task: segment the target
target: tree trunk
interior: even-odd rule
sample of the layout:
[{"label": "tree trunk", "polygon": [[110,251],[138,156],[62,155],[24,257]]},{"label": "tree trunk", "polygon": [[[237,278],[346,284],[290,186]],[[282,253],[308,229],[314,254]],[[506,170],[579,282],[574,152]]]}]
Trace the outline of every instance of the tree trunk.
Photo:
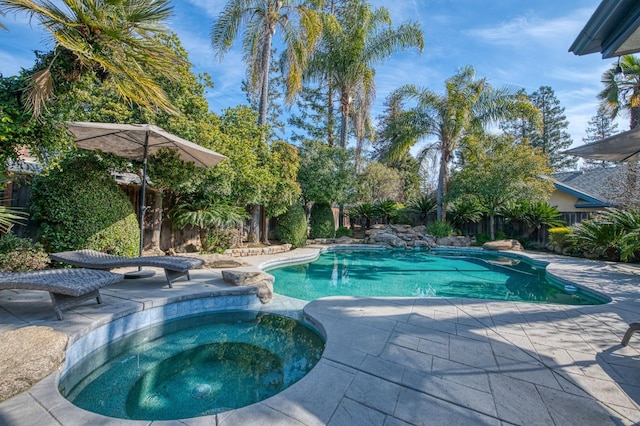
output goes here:
[{"label": "tree trunk", "polygon": [[265,206],[261,206],[261,217],[262,239],[262,243],[266,245],[270,245],[268,232],[269,234],[268,218],[266,212],[266,208]]},{"label": "tree trunk", "polygon": [[350,106],[350,102],[349,95],[345,93],[341,94],[341,125],[340,146],[346,149],[347,145],[348,133],[348,123]]},{"label": "tree trunk", "polygon": [[251,243],[255,243],[259,242],[259,236],[260,212],[260,205],[256,204],[251,205],[251,221],[249,226],[248,235],[248,241]]},{"label": "tree trunk", "polygon": [[437,194],[437,220],[442,222],[446,222],[446,213],[447,205],[445,201],[447,190],[448,166],[448,156],[444,152],[441,157],[438,181]]},{"label": "tree trunk", "polygon": [[203,227],[199,228],[199,235],[201,246],[201,250],[205,252],[209,252],[208,235],[208,229],[206,228],[201,228]]},{"label": "tree trunk", "polygon": [[632,106],[630,109],[630,129],[633,129],[640,126],[640,106]]},{"label": "tree trunk", "polygon": [[154,191],[154,200],[152,222],[152,235],[151,248],[155,250],[161,250],[160,244],[162,227],[163,217],[163,195],[164,195],[162,190]]},{"label": "tree trunk", "polygon": [[329,147],[334,147],[334,115],[333,94],[333,90],[331,86],[332,84],[330,77],[329,76],[328,82],[329,86],[328,91],[327,118],[327,142]]},{"label": "tree trunk", "polygon": [[491,214],[490,213],[489,220],[490,236],[490,240],[493,241],[495,240],[495,215]]},{"label": "tree trunk", "polygon": [[[261,54],[261,64],[262,68],[260,70],[260,86],[259,88],[260,94],[258,114],[258,123],[261,127],[267,124],[269,79],[270,60],[271,54],[272,37],[275,32],[275,26],[267,34]],[[266,139],[266,135],[262,136]]]}]

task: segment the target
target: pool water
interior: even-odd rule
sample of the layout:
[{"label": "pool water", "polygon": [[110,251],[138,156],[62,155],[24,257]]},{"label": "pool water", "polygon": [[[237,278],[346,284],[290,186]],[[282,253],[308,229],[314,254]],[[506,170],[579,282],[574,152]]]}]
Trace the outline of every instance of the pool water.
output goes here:
[{"label": "pool water", "polygon": [[318,334],[306,326],[290,318],[274,314],[246,311],[209,314],[179,319],[142,330],[96,352],[65,373],[60,382],[60,392],[78,407],[107,416],[135,420],[175,420],[207,415],[245,406],[272,396],[299,380],[311,370],[319,360],[324,348],[324,343]]},{"label": "pool water", "polygon": [[369,297],[459,297],[581,305],[606,303],[603,299],[574,287],[558,283],[547,278],[544,268],[537,268],[524,261],[512,258],[481,254],[470,256],[454,252],[438,254],[424,251],[382,250],[342,250],[323,253],[313,262],[269,269],[269,273],[275,277],[274,292],[303,300],[314,300],[322,297],[343,295]]}]

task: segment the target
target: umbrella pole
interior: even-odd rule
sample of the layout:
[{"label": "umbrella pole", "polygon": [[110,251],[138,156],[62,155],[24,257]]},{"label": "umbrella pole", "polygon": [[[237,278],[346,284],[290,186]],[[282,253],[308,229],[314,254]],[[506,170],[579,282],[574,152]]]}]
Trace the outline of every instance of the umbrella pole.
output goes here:
[{"label": "umbrella pole", "polygon": [[[141,186],[140,214],[139,223],[140,228],[139,251],[139,257],[142,257],[143,251],[144,220],[144,216],[146,208],[145,204],[146,188],[147,163],[148,157],[149,131],[146,131],[145,138],[143,161],[143,172]],[[134,279],[151,277],[155,275],[155,271],[151,270],[142,270],[142,266],[138,266],[138,270],[124,273],[125,279]]]},{"label": "umbrella pole", "polygon": [[[149,131],[147,131],[145,137],[144,151],[143,158],[143,172],[141,186],[140,214],[139,223],[140,229],[139,252],[139,257],[142,257],[143,253],[144,220],[144,217],[146,209],[146,177],[147,173],[148,151],[149,135]],[[138,269],[141,270],[141,267]]]}]

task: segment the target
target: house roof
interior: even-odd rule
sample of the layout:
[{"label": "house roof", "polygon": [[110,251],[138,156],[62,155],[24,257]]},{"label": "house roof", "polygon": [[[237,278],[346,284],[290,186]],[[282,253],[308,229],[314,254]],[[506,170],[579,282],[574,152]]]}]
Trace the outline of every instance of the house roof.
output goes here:
[{"label": "house roof", "polygon": [[571,46],[569,50],[577,55],[583,55],[600,52],[603,58],[609,58],[640,52],[640,3],[636,0],[603,0]]},{"label": "house roof", "polygon": [[607,207],[613,204],[608,198],[608,194],[607,183],[619,173],[620,169],[616,167],[611,167],[607,168],[597,168],[579,171],[565,172],[553,174],[554,184],[557,189],[575,196],[579,199],[576,203],[575,207],[580,208],[592,208]]}]

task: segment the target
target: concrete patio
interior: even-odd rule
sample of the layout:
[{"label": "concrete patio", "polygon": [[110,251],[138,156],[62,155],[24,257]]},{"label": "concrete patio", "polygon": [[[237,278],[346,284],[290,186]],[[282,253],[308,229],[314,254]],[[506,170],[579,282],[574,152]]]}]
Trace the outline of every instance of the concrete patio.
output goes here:
[{"label": "concrete patio", "polygon": [[[78,409],[58,394],[56,386],[59,373],[52,374],[29,390],[0,404],[0,425],[130,425],[139,424],[234,425],[261,424],[313,425],[494,424],[595,425],[640,423],[640,333],[633,337],[628,348],[619,344],[629,322],[640,321],[640,267],[529,253],[533,259],[552,262],[547,269],[551,274],[608,295],[613,302],[594,306],[567,306],[464,299],[412,298],[328,298],[306,303],[277,295],[269,305],[250,304],[261,309],[298,315],[304,307],[304,316],[326,334],[327,345],[321,361],[305,378],[277,395],[254,405],[212,416],[169,422],[141,422],[109,418]],[[165,287],[163,275],[142,281],[120,283],[103,290],[103,305],[89,302],[65,313],[65,321],[56,321],[47,292],[0,291],[0,332],[30,325],[47,325],[70,335],[70,344],[99,326],[138,311],[202,297],[255,297],[253,288],[232,287],[222,281],[220,270],[203,269],[192,272],[192,281],[177,281],[172,289]],[[253,265],[242,269],[254,269],[267,263],[313,257],[319,248],[306,248],[279,255],[243,258]]]}]

